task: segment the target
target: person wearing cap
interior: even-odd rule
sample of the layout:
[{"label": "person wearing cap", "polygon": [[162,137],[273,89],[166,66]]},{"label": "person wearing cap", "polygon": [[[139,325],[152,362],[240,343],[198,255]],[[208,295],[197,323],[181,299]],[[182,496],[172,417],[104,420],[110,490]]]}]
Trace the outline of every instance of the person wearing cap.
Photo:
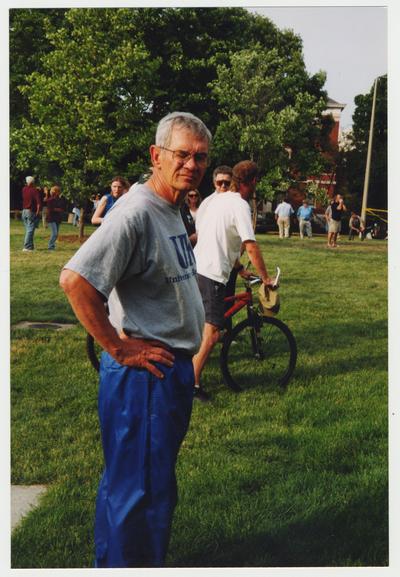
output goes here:
[{"label": "person wearing cap", "polygon": [[307,199],[305,198],[302,203],[302,204],[298,209],[296,215],[299,221],[299,228],[300,238],[303,239],[305,233],[308,238],[312,238],[312,229],[311,222],[313,215],[314,210],[313,206],[309,205]]},{"label": "person wearing cap", "polygon": [[[170,536],[173,512],[177,502],[175,467],[179,449],[188,428],[192,409],[194,378],[192,358],[199,348],[204,322],[204,310],[196,278],[196,265],[192,248],[180,214],[180,206],[188,192],[198,187],[206,171],[211,134],[202,121],[190,113],[174,112],[161,119],[157,128],[155,142],[149,149],[154,172],[144,184],[136,184],[135,192],[123,195],[96,230],[65,266],[59,281],[79,320],[104,350],[101,357],[99,392],[99,413],[105,465],[97,496],[95,526],[96,567],[160,567],[164,565]],[[108,299],[109,317],[103,305]]]},{"label": "person wearing cap", "polygon": [[34,176],[26,176],[26,185],[22,190],[22,219],[25,229],[24,245],[22,251],[25,252],[32,252],[34,249],[34,236],[35,230],[38,225],[40,218],[40,213],[42,206],[42,201],[40,192],[34,185]]},{"label": "person wearing cap", "polygon": [[255,238],[248,199],[255,193],[258,173],[257,165],[253,161],[247,160],[239,163],[233,168],[231,185],[227,191],[217,193],[205,206],[205,200],[200,207],[196,221],[198,240],[194,250],[197,266],[197,276],[205,310],[205,322],[202,341],[200,349],[193,359],[195,378],[195,398],[205,402],[211,398],[201,385],[201,374],[209,356],[220,336],[220,332],[224,325],[224,300],[227,285],[233,266],[244,279],[252,274],[240,264],[239,259],[243,245],[251,262],[265,285],[270,286],[275,282],[268,274],[262,254]]}]

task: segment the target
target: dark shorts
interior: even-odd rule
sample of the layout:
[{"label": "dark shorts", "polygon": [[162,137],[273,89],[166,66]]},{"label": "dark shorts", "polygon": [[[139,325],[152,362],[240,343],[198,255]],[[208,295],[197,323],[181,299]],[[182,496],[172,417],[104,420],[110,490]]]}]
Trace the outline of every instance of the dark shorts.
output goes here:
[{"label": "dark shorts", "polygon": [[224,308],[225,286],[221,283],[215,281],[209,278],[198,274],[197,279],[205,311],[205,318],[206,322],[215,326],[222,328],[224,324]]}]

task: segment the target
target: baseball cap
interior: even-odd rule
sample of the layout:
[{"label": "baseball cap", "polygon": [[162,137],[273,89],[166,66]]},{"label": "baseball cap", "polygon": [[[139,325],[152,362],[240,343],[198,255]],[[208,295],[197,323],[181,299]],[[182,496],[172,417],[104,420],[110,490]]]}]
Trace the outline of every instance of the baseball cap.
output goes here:
[{"label": "baseball cap", "polygon": [[260,310],[264,316],[273,316],[277,315],[280,309],[280,299],[279,294],[277,288],[272,289],[263,284],[260,285],[258,293]]}]

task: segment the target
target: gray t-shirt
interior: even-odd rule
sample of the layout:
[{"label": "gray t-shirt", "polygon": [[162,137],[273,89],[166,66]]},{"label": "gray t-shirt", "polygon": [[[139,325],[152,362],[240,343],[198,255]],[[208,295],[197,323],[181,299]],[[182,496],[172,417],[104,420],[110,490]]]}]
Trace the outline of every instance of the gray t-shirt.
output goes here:
[{"label": "gray t-shirt", "polygon": [[134,191],[123,195],[108,213],[102,224],[90,237],[65,266],[81,275],[108,299],[111,323],[119,333],[124,328],[133,336],[149,339],[156,339],[173,348],[178,348],[194,354],[200,346],[204,321],[204,310],[196,278],[196,268],[194,254],[181,217],[179,208],[167,202],[144,185],[137,185]]}]

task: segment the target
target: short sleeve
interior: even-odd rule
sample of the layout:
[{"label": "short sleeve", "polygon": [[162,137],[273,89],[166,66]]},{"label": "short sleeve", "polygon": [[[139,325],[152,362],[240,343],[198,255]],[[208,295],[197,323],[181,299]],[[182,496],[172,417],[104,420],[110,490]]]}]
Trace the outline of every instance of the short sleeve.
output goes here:
[{"label": "short sleeve", "polygon": [[75,271],[83,277],[102,294],[107,298],[114,287],[126,274],[127,269],[133,274],[140,271],[141,265],[141,254],[139,241],[140,235],[140,215],[128,218],[120,206],[109,213],[107,218],[102,224],[89,238],[65,266],[65,268]]}]

